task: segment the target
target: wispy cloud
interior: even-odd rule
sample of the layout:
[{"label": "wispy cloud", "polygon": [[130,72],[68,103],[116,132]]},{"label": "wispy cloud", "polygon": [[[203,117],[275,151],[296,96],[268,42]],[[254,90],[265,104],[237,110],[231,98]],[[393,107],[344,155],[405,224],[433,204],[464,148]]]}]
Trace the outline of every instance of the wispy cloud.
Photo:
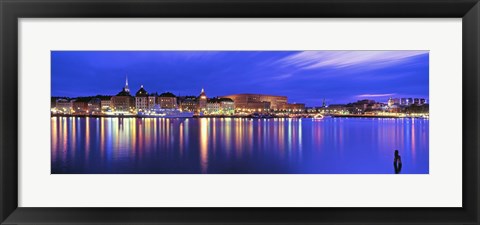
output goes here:
[{"label": "wispy cloud", "polygon": [[357,95],[354,97],[361,98],[368,98],[383,97],[393,96],[397,94],[395,93],[386,93],[382,94],[365,94]]},{"label": "wispy cloud", "polygon": [[428,54],[428,51],[304,51],[280,59],[278,62],[286,66],[295,66],[304,69],[315,69],[325,67],[334,67],[338,68],[355,66],[376,67],[384,67],[401,62],[411,57],[426,54]]}]

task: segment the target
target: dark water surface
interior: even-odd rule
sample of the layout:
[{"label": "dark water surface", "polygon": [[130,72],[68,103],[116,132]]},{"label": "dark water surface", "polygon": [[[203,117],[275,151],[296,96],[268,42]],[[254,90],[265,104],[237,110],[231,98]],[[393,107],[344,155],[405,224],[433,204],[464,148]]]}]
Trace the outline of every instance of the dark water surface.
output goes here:
[{"label": "dark water surface", "polygon": [[424,119],[326,118],[322,120],[306,119],[251,119],[229,118],[200,118],[176,119],[154,118],[99,118],[51,117],[51,170],[53,174],[109,174],[113,173],[132,174],[196,174],[200,173],[221,174],[385,174],[394,174],[393,160],[395,148],[399,150],[403,164],[401,173],[414,174],[424,174],[429,172],[429,121]]}]

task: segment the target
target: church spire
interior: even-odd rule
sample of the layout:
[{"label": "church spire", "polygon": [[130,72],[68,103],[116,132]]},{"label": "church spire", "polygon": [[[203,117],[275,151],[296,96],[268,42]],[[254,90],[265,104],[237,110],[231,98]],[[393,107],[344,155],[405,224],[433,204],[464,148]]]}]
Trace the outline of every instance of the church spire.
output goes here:
[{"label": "church spire", "polygon": [[126,76],[126,80],[124,89],[126,92],[130,92],[128,85],[128,76]]}]

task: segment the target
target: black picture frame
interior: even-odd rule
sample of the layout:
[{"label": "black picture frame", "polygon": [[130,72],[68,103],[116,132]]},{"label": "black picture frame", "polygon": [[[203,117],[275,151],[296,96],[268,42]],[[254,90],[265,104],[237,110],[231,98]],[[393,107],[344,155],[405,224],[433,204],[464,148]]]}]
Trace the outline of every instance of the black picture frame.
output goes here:
[{"label": "black picture frame", "polygon": [[[106,0],[0,0],[0,12],[1,16],[0,35],[1,46],[0,55],[0,184],[0,224],[194,224],[361,224],[479,224],[479,132],[479,105],[480,5],[477,0],[256,0],[145,0],[141,1],[129,0],[110,1]],[[22,132],[18,128],[18,18],[74,18],[76,17],[98,18],[147,17],[211,17],[216,18],[239,17],[260,17],[289,17],[348,17],[391,18],[395,17],[418,18],[435,18],[452,17],[462,18],[463,38],[462,112],[463,140],[463,207],[459,208],[30,208],[18,207],[18,132]]]}]

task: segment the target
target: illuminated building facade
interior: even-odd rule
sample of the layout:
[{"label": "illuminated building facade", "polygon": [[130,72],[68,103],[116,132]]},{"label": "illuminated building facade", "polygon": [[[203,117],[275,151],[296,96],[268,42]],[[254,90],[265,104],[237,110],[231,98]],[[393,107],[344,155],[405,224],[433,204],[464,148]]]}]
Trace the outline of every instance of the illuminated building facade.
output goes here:
[{"label": "illuminated building facade", "polygon": [[284,109],[287,102],[287,96],[262,95],[264,94],[236,94],[234,95],[223,96],[223,98],[229,98],[233,100],[235,104],[236,111],[267,111],[271,110],[276,111]]},{"label": "illuminated building facade", "polygon": [[135,98],[130,95],[130,91],[128,87],[128,80],[126,80],[126,84],[124,88],[116,95],[111,98],[112,105],[115,112],[129,112],[133,110],[135,106]]},{"label": "illuminated building facade", "polygon": [[414,98],[414,104],[416,105],[420,105],[420,99],[418,98]]},{"label": "illuminated building facade", "polygon": [[391,98],[389,98],[388,103],[387,101],[388,107],[392,107],[394,104],[394,100]]},{"label": "illuminated building facade", "polygon": [[198,112],[201,113],[205,113],[207,109],[207,103],[208,99],[206,94],[203,88],[202,89],[200,95],[198,97]]},{"label": "illuminated building facade", "polygon": [[233,115],[235,112],[235,105],[232,99],[226,98],[212,98],[207,101],[206,112],[206,114],[211,115]]},{"label": "illuminated building facade", "polygon": [[287,103],[289,104],[285,104],[283,110],[290,112],[301,112],[305,111],[305,104],[301,103]]},{"label": "illuminated building facade", "polygon": [[405,106],[409,106],[413,104],[416,105],[422,105],[426,104],[426,99],[422,98],[401,98],[400,105]]},{"label": "illuminated building facade", "polygon": [[220,114],[220,102],[212,101],[214,102],[208,101],[207,104],[205,113],[209,115],[213,115]]},{"label": "illuminated building facade", "polygon": [[400,105],[401,101],[401,99],[399,98],[394,98],[393,101],[394,105]]},{"label": "illuminated building facade", "polygon": [[197,109],[197,98],[194,96],[184,96],[179,98],[180,104],[180,109],[183,111],[191,112],[195,112]]},{"label": "illuminated building facade", "polygon": [[91,114],[101,114],[101,100],[98,98],[92,98],[88,103],[88,113]]},{"label": "illuminated building facade", "polygon": [[157,95],[155,94],[150,94],[148,97],[148,106],[147,106],[150,110],[154,108],[156,104]]},{"label": "illuminated building facade", "polygon": [[77,100],[73,100],[72,105],[72,109],[73,107],[74,114],[84,114],[88,113],[88,101],[87,101],[83,99],[75,99]]},{"label": "illuminated building facade", "polygon": [[148,93],[144,88],[142,84],[140,88],[136,93],[135,96],[135,104],[136,110],[140,112],[142,111],[146,111],[149,107],[148,101],[149,99]]},{"label": "illuminated building facade", "polygon": [[57,111],[68,114],[71,113],[72,109],[72,101],[70,101],[66,99],[58,99],[57,101],[56,99],[56,104],[55,106]]},{"label": "illuminated building facade", "polygon": [[177,97],[173,94],[169,92],[166,92],[159,95],[156,100],[158,105],[160,105],[160,108],[165,109],[174,109],[178,108]]},{"label": "illuminated building facade", "polygon": [[101,102],[101,107],[102,111],[104,111],[110,108],[112,108],[112,104],[111,97],[107,99],[102,99]]}]

